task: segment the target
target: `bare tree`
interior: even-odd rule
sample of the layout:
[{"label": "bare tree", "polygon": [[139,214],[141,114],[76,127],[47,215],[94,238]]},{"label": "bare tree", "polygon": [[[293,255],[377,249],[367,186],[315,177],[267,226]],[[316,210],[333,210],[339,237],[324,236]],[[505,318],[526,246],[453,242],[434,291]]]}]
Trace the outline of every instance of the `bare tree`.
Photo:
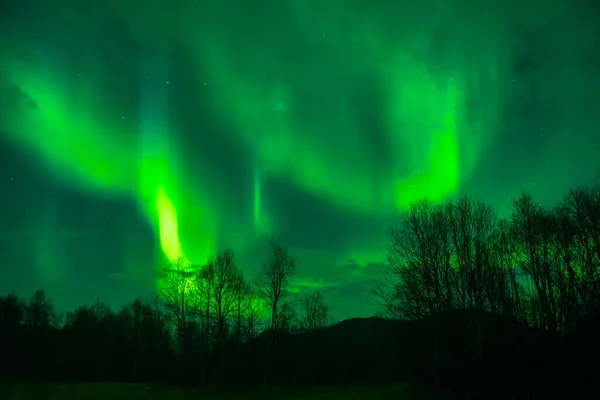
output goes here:
[{"label": "bare tree", "polygon": [[52,303],[43,290],[37,290],[31,297],[25,306],[25,314],[24,316],[25,324],[33,328],[47,327],[53,322],[54,316],[54,308]]},{"label": "bare tree", "polygon": [[408,314],[407,310],[417,308],[417,306],[412,306],[408,303],[415,300],[404,297],[402,288],[405,287],[405,282],[399,280],[399,273],[390,267],[383,270],[379,278],[373,280],[372,285],[372,293],[376,305],[380,307],[379,311],[382,316],[387,318],[402,319]]},{"label": "bare tree", "polygon": [[302,312],[301,327],[307,329],[314,329],[326,326],[329,324],[329,307],[324,302],[322,293],[319,291],[314,291],[313,293],[305,294],[302,303]]},{"label": "bare tree", "polygon": [[240,272],[234,281],[232,286],[234,299],[234,319],[235,331],[234,333],[236,342],[241,342],[248,339],[247,315],[251,312],[252,302],[252,285],[245,279],[244,274]]},{"label": "bare tree", "polygon": [[450,284],[454,279],[451,266],[452,252],[448,226],[448,215],[442,206],[433,206],[430,202],[423,200],[412,205],[410,211],[405,214],[403,224],[398,228],[392,228],[390,232],[391,242],[388,255],[388,263],[382,278],[376,281],[373,290],[377,302],[384,306],[388,315],[404,319],[418,319],[452,308],[454,295]]},{"label": "bare tree", "polygon": [[16,293],[12,292],[4,296],[0,296],[0,328],[5,329],[11,329],[17,327],[21,322],[23,318],[23,308],[20,300]]},{"label": "bare tree", "polygon": [[297,302],[285,299],[279,303],[277,318],[277,329],[285,331],[292,331],[298,328],[298,323]]},{"label": "bare tree", "polygon": [[489,265],[491,250],[491,238],[495,230],[497,221],[495,212],[487,205],[481,202],[476,202],[468,197],[464,197],[455,204],[451,204],[448,208],[450,229],[455,257],[455,269],[459,275],[454,288],[459,307],[466,308],[489,309],[492,305],[486,289],[496,288],[488,283],[495,279],[502,277],[495,271],[491,271]]},{"label": "bare tree", "polygon": [[65,326],[66,315],[64,311],[60,311],[62,312],[55,312],[53,318],[51,322],[51,325],[56,328],[61,329]]},{"label": "bare tree", "polygon": [[287,316],[290,311],[290,306],[286,300],[287,290],[290,277],[294,275],[296,271],[296,261],[294,257],[290,255],[287,249],[274,241],[269,242],[269,249],[268,260],[265,264],[262,273],[257,281],[257,290],[261,297],[265,300],[271,311],[271,329],[278,329],[283,328],[283,322],[287,320]]},{"label": "bare tree", "polygon": [[215,269],[214,260],[210,260],[209,262],[200,268],[195,277],[194,282],[194,302],[193,312],[199,321],[203,339],[203,347],[208,350],[210,348],[214,323],[213,304],[212,286],[209,282],[214,278]]},{"label": "bare tree", "polygon": [[522,275],[517,263],[519,256],[519,247],[518,242],[513,234],[510,221],[502,219],[497,222],[495,231],[491,239],[490,252],[488,263],[489,274],[494,275],[487,281],[486,288],[491,306],[491,311],[514,317],[523,322],[528,322],[524,311],[522,298],[524,294],[522,285],[520,284]]},{"label": "bare tree", "polygon": [[555,229],[553,216],[538,203],[533,200],[531,196],[523,193],[521,197],[514,202],[513,206],[512,223],[513,229],[520,246],[519,256],[520,254],[519,267],[525,272],[527,295],[530,322],[553,331],[558,331],[558,311],[553,269],[554,247],[551,233]]},{"label": "bare tree", "polygon": [[556,271],[554,279],[561,297],[561,308],[564,318],[564,330],[574,329],[591,315],[595,314],[600,305],[600,240],[600,180],[597,179],[593,186],[569,191],[556,212],[560,228],[558,238],[560,253],[556,259],[561,261],[562,268]]},{"label": "bare tree", "polygon": [[172,261],[172,263],[164,268],[160,277],[160,284],[159,295],[164,302],[169,316],[176,329],[181,345],[186,336],[190,319],[193,314],[196,293],[194,291],[194,275],[189,266],[188,262],[185,258],[181,257]]},{"label": "bare tree", "polygon": [[259,307],[256,306],[257,302],[251,302],[246,315],[246,322],[248,339],[252,339],[257,336],[259,327],[257,322],[259,314]]},{"label": "bare tree", "polygon": [[218,339],[222,344],[225,340],[226,332],[226,323],[229,318],[233,317],[236,305],[236,286],[242,275],[240,271],[236,267],[234,254],[231,249],[227,249],[217,256],[215,262],[206,267],[205,278],[209,286],[211,295],[210,300],[211,309],[210,313],[216,318],[217,332]]},{"label": "bare tree", "polygon": [[251,339],[256,337],[260,328],[260,322],[259,317],[264,309],[264,303],[260,297],[257,288],[249,282],[246,283],[247,297],[247,301],[245,309],[242,316],[245,323],[246,339]]}]

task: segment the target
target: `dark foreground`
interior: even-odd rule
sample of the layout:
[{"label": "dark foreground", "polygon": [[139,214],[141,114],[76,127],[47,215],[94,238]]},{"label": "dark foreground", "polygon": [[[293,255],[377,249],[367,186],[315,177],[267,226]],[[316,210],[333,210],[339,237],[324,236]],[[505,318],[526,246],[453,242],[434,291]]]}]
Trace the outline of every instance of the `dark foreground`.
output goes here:
[{"label": "dark foreground", "polygon": [[253,389],[224,390],[220,389],[186,389],[167,387],[152,386],[141,384],[109,383],[83,383],[63,384],[41,383],[0,383],[0,398],[8,400],[52,400],[56,399],[65,400],[125,399],[130,400],[144,399],[153,400],[165,399],[172,400],[233,400],[243,399],[252,400],[257,399],[276,400],[333,400],[337,399],[352,400],[389,400],[387,399],[418,400],[443,399],[424,390],[406,384],[386,385],[367,387],[329,388],[289,387]]}]

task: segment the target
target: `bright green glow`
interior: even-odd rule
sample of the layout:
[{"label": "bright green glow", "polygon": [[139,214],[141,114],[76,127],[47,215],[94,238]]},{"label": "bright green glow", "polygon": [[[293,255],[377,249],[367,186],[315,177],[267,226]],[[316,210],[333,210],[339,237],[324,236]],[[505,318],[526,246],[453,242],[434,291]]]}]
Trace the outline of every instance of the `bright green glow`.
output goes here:
[{"label": "bright green glow", "polygon": [[156,208],[158,212],[160,239],[162,248],[169,259],[175,259],[182,255],[181,247],[179,241],[176,211],[172,203],[165,193],[163,189],[159,188],[157,196],[157,201]]},{"label": "bright green glow", "polygon": [[[202,13],[174,4],[141,13],[128,3],[109,4],[150,55],[170,53],[147,38],[164,37],[186,55],[186,73],[159,57],[148,66],[131,68],[128,77],[159,71],[168,79],[190,88],[186,98],[165,98],[161,105],[142,105],[136,110],[118,110],[111,101],[119,96],[71,79],[75,66],[19,62],[10,54],[2,72],[28,99],[17,103],[4,131],[23,148],[34,151],[62,182],[83,189],[134,199],[156,232],[164,257],[171,259],[183,254],[193,264],[203,264],[223,246],[231,246],[237,252],[256,244],[259,237],[277,233],[277,220],[270,219],[270,184],[275,178],[344,211],[364,213],[366,218],[394,215],[416,200],[425,197],[436,203],[445,201],[469,178],[495,131],[500,101],[496,89],[503,77],[502,55],[484,52],[493,45],[467,50],[457,35],[445,51],[429,50],[433,42],[425,16],[405,17],[391,28],[384,17],[338,0],[327,2],[282,1],[281,15],[268,17],[279,32],[265,36],[257,26],[241,36],[234,24],[222,24],[218,15],[231,12],[216,3]],[[253,162],[234,186],[220,184],[233,175],[207,164],[205,170],[189,160],[195,156],[199,159],[213,149],[188,149],[186,139],[193,135],[206,137],[219,132],[229,143],[252,155]],[[193,104],[201,115],[206,105],[206,100],[222,125],[215,129],[182,123],[178,110],[185,104]],[[81,70],[99,80],[111,72],[93,69],[100,59],[88,55]],[[165,81],[149,79],[149,93],[160,97],[168,91]],[[320,288],[318,277],[300,277],[293,288]],[[359,261],[350,255],[346,256],[362,266],[382,258],[364,251]],[[252,193],[235,201],[235,187],[252,187]],[[206,81],[206,85],[196,89],[189,83]],[[136,58],[125,53],[124,65]],[[477,53],[477,63],[468,53]],[[286,39],[275,42],[275,35]]]},{"label": "bright green glow", "polygon": [[[181,303],[190,309],[204,312],[208,309],[210,314],[215,315],[218,311],[218,305],[215,296],[207,296],[207,294],[213,292],[215,284],[220,285],[218,278],[216,282],[210,282],[205,279],[199,278],[202,266],[191,264],[187,259],[181,258],[176,258],[164,273],[160,275],[157,281],[159,292],[163,292],[164,297],[168,300]],[[270,316],[268,304],[263,297],[252,294],[251,295],[245,294],[242,299],[241,310],[243,318],[248,318],[252,312],[254,317],[269,318]],[[238,294],[234,291],[225,290],[223,293],[222,304],[235,304],[239,301]],[[233,310],[229,307],[224,307],[231,313],[225,316],[230,319],[235,317]],[[231,284],[228,281],[226,285]],[[180,297],[183,292],[184,296]]]},{"label": "bright green glow", "polygon": [[[6,131],[12,140],[29,150],[45,161],[57,178],[83,189],[99,190],[116,195],[137,199],[149,221],[156,228],[164,255],[169,259],[184,255],[195,263],[204,263],[215,254],[218,235],[223,229],[214,216],[215,204],[219,199],[207,195],[201,181],[192,186],[182,183],[191,180],[181,166],[180,157],[174,137],[162,128],[157,132],[144,133],[155,139],[156,143],[140,148],[135,126],[118,117],[94,97],[89,88],[82,86],[72,86],[65,91],[62,77],[49,67],[45,69],[31,68],[27,63],[14,61],[6,64],[5,73],[19,90],[21,97],[20,107],[15,107]],[[237,230],[242,245],[246,240],[247,231]]]},{"label": "bright green glow", "polygon": [[[125,248],[126,275],[142,285],[155,278],[150,268],[181,252],[194,264],[202,264],[223,247],[233,247],[247,276],[252,278],[264,259],[263,236],[275,236],[299,255],[299,273],[290,286],[301,291],[308,287],[298,282],[330,282],[340,308],[356,312],[369,301],[355,294],[356,285],[367,285],[385,255],[386,230],[411,201],[425,196],[435,203],[444,202],[458,191],[495,204],[502,214],[510,215],[510,199],[524,189],[546,204],[558,200],[553,190],[579,184],[597,158],[593,138],[597,137],[597,68],[590,62],[597,52],[594,34],[580,23],[586,12],[568,2],[553,2],[551,7],[514,3],[418,1],[280,0],[265,9],[248,0],[151,2],[127,1],[95,2],[91,9],[74,0],[55,2],[40,0],[35,5],[41,20],[33,24],[26,1],[9,10],[0,27],[0,142],[8,141],[64,185],[85,192],[99,206],[89,214],[105,216],[106,207],[132,200],[153,229],[157,249],[148,249],[145,232],[109,232],[99,234]],[[66,265],[79,256],[85,266],[90,251],[58,236],[62,199],[55,199],[55,206],[42,204],[47,214],[27,223],[36,227],[28,247],[45,286],[51,277],[59,288],[73,277]],[[517,71],[533,55],[551,57]],[[320,215],[332,215],[336,224],[325,227]],[[308,237],[304,229],[311,224],[316,237]],[[115,227],[122,213],[114,211]],[[102,229],[102,220],[88,229]],[[300,209],[305,215],[290,215]]]},{"label": "bright green glow", "polygon": [[[79,185],[97,188],[110,188],[116,191],[126,191],[134,176],[130,173],[134,172],[135,160],[130,156],[132,143],[127,141],[128,136],[122,126],[116,123],[117,119],[101,119],[106,110],[93,99],[89,89],[81,88],[75,93],[60,89],[60,77],[49,68],[42,70],[34,70],[23,62],[12,61],[6,64],[5,70],[13,82],[28,99],[22,99],[30,107],[16,108],[17,115],[9,121],[10,127],[7,133],[12,135],[12,139],[27,148],[35,151],[42,157],[50,161],[50,165],[54,173],[64,179],[74,181]],[[107,162],[107,157],[110,153],[112,162]]]},{"label": "bright green glow", "polygon": [[309,190],[322,195],[326,199],[346,207],[356,207],[362,210],[377,211],[379,204],[390,205],[394,201],[390,185],[387,196],[383,196],[374,180],[373,167],[364,156],[365,136],[354,127],[348,110],[340,116],[331,115],[331,121],[323,120],[317,122],[322,125],[310,126],[318,121],[303,121],[294,116],[291,95],[292,88],[282,84],[269,87],[261,87],[249,84],[255,80],[243,73],[241,67],[237,70],[222,52],[218,46],[207,51],[210,56],[202,58],[211,63],[211,70],[217,72],[214,77],[220,89],[218,93],[223,95],[222,102],[224,109],[232,109],[234,119],[249,128],[239,132],[241,138],[247,145],[256,147],[262,164],[270,172],[283,175]]},{"label": "bright green glow", "polygon": [[[230,111],[230,118],[244,128],[238,131],[239,138],[255,149],[264,168],[276,175],[282,176],[333,203],[350,209],[374,214],[388,212],[395,207],[405,211],[410,203],[425,197],[436,203],[444,201],[456,191],[462,181],[468,179],[495,129],[493,117],[486,120],[487,125],[462,123],[468,118],[465,97],[466,91],[473,97],[480,94],[465,83],[474,72],[471,67],[455,64],[435,72],[433,64],[415,52],[400,52],[379,37],[380,32],[359,28],[357,35],[363,34],[361,61],[379,74],[378,81],[365,74],[364,79],[381,88],[383,108],[377,116],[388,123],[382,128],[388,159],[381,150],[375,155],[371,136],[349,105],[347,97],[352,97],[353,93],[343,94],[316,105],[299,101],[305,83],[285,79],[286,60],[281,60],[266,70],[242,61],[217,39],[193,45],[204,50],[197,55],[201,64],[214,72],[210,80],[216,86],[222,108]],[[323,119],[305,118],[318,107],[323,107]],[[352,61],[345,48],[341,47],[339,56]],[[486,79],[493,80],[491,68]]]},{"label": "bright green glow", "polygon": [[[458,129],[455,115],[458,107],[458,96],[454,79],[450,81],[446,90],[446,96],[425,77],[417,76],[408,86],[399,81],[400,88],[398,92],[397,107],[402,108],[413,117],[419,117],[418,121],[431,121],[431,123],[423,126],[423,131],[429,133],[431,143],[427,150],[427,167],[407,180],[397,181],[396,192],[397,203],[400,209],[405,210],[417,200],[423,197],[423,193],[427,193],[429,200],[435,203],[441,202],[455,191],[460,181],[460,163],[458,139]],[[410,153],[416,156],[420,153],[417,149],[421,142],[410,143],[412,149]],[[405,114],[394,114],[395,118],[402,118]],[[415,158],[414,163],[420,162]]]}]

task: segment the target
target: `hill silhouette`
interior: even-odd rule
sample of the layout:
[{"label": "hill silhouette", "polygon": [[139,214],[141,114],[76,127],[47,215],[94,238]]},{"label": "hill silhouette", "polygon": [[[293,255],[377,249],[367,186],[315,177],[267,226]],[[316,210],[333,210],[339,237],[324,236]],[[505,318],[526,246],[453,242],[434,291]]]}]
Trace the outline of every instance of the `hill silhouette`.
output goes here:
[{"label": "hill silhouette", "polygon": [[[450,393],[469,393],[470,398],[566,398],[562,394],[584,389],[593,372],[590,368],[599,360],[593,351],[597,338],[599,324],[592,319],[571,335],[560,335],[526,325],[513,318],[473,309],[450,310],[416,321],[406,321],[374,317],[349,319],[329,326],[310,330],[267,329],[255,338],[241,344],[230,343],[223,354],[213,352],[190,358],[190,369],[208,374],[194,378],[226,382],[228,386],[252,387],[268,385],[283,386],[332,386],[374,385],[398,382],[416,382]],[[128,347],[117,340],[103,341],[109,329],[106,321],[97,324],[92,321],[76,330],[47,326],[34,328],[23,324],[7,325],[4,317],[0,331],[3,358],[2,375],[17,378],[63,380],[129,381],[133,365],[113,362],[128,359]],[[158,353],[144,356],[147,362],[137,373],[146,373],[144,380],[189,384],[181,370],[171,369],[178,357],[165,346],[162,354]],[[227,361],[222,371],[214,369],[202,370],[202,364],[217,365],[223,356]],[[7,317],[13,311],[4,309]]]},{"label": "hill silhouette", "polygon": [[[276,366],[274,379],[282,384],[368,384],[412,380],[424,381],[454,391],[468,388],[473,390],[512,389],[524,391],[531,389],[531,369],[549,360],[558,338],[541,329],[534,329],[513,319],[478,310],[453,310],[436,316],[413,322],[379,318],[355,318],[309,332],[294,333],[267,332],[245,345],[249,361],[264,358],[274,359],[272,365]],[[264,373],[251,362],[246,367],[242,375],[259,379]],[[270,351],[276,341],[277,351]]]}]

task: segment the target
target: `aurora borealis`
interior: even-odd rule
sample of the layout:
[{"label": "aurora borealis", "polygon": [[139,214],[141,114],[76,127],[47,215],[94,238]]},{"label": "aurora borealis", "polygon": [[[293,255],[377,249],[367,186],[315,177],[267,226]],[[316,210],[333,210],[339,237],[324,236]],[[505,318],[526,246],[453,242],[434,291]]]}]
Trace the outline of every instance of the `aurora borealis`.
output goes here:
[{"label": "aurora borealis", "polygon": [[262,264],[266,239],[274,236],[298,256],[298,275],[293,283],[294,291],[321,287],[337,318],[373,314],[368,285],[385,257],[387,230],[410,203],[424,197],[439,203],[467,193],[505,213],[522,189],[550,205],[568,188],[591,180],[600,166],[600,29],[594,25],[599,13],[586,1],[478,2],[473,0],[420,2],[317,0],[247,1],[111,1],[96,3],[65,1],[4,1],[0,14],[0,291],[45,289],[63,307],[100,298],[113,305],[154,290],[157,263],[180,254],[199,264],[224,247],[233,247],[240,267],[251,277]]}]

